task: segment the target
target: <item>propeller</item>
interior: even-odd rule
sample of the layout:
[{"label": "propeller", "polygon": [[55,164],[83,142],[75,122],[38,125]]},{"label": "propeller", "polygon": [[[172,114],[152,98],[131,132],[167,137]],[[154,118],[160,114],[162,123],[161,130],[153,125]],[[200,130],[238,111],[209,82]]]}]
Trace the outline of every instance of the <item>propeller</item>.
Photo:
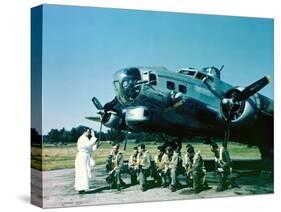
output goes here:
[{"label": "propeller", "polygon": [[227,118],[225,124],[225,129],[224,136],[223,145],[225,149],[227,149],[227,145],[229,140],[230,132],[230,127],[231,121],[230,114],[230,110],[229,110]]},{"label": "propeller", "polygon": [[107,103],[103,106],[102,105],[99,100],[95,97],[94,98],[93,96],[92,101],[96,108],[98,112],[97,113],[101,116],[97,117],[86,117],[87,119],[100,122],[99,135],[98,141],[99,140],[100,142],[101,138],[102,128],[103,123],[107,122],[110,117],[110,114],[112,114],[116,115],[120,113],[118,111],[114,109],[114,107],[118,102],[117,98],[116,97],[111,101]]},{"label": "propeller", "polygon": [[225,122],[225,130],[223,146],[227,149],[227,144],[229,139],[230,131],[230,127],[232,119],[234,113],[237,112],[237,108],[239,109],[240,106],[244,104],[244,100],[245,102],[249,97],[253,95],[263,88],[270,82],[270,78],[269,76],[265,76],[245,88],[241,91],[237,89],[233,88],[229,90],[226,92],[222,91],[219,87],[212,86],[209,81],[207,76],[203,80],[203,82],[208,89],[217,97],[221,100],[221,103],[227,113],[224,114],[226,119]]},{"label": "propeller", "polygon": [[92,100],[93,103],[97,109],[99,111],[103,110],[103,106],[102,105],[96,97],[93,97]]},{"label": "propeller", "polygon": [[94,104],[98,111],[98,115],[99,113],[101,117],[100,118],[100,126],[99,133],[98,142],[100,142],[101,138],[102,126],[103,124],[102,123],[103,117],[104,119],[105,111],[104,112],[103,107],[102,105],[96,97],[93,97],[92,100],[93,104]]},{"label": "propeller", "polygon": [[270,82],[270,77],[268,76],[266,76],[248,86],[233,100],[236,101],[242,101],[246,100],[251,96],[260,90],[264,87]]}]

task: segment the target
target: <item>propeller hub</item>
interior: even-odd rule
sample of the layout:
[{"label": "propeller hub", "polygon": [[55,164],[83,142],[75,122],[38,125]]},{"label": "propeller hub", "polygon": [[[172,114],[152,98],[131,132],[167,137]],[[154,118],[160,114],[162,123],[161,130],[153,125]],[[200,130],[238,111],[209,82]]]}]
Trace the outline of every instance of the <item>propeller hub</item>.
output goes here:
[{"label": "propeller hub", "polygon": [[234,104],[233,100],[230,98],[223,98],[221,103],[224,105],[230,105]]},{"label": "propeller hub", "polygon": [[232,121],[237,119],[242,115],[245,108],[245,101],[237,101],[235,98],[239,95],[241,91],[237,89],[231,89],[225,93],[225,97],[222,99],[221,104],[221,108],[222,114],[225,119],[226,120],[230,119],[228,120]]}]

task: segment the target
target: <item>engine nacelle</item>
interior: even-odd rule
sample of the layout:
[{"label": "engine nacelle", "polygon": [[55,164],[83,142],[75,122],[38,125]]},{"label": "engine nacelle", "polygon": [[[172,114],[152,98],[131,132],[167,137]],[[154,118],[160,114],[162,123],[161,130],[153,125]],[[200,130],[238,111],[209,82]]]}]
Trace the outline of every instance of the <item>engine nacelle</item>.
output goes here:
[{"label": "engine nacelle", "polygon": [[150,122],[151,116],[149,109],[145,106],[134,106],[136,107],[131,107],[126,109],[125,121],[126,121],[127,126],[132,127],[132,128],[140,126],[144,124],[146,124]]},{"label": "engine nacelle", "polygon": [[124,121],[123,117],[119,117],[121,116],[113,113],[106,113],[103,118],[102,121],[103,124],[107,127],[115,129],[121,129],[124,125]]},{"label": "engine nacelle", "polygon": [[[257,111],[256,102],[257,94],[245,101],[235,102],[231,108],[229,114],[229,110],[228,105],[223,102],[225,100],[222,100],[221,105],[221,112],[224,119],[227,120],[228,114],[229,116],[232,124],[243,124],[254,119],[255,115]],[[230,98],[238,93],[245,88],[239,87],[226,91],[225,98]]]}]

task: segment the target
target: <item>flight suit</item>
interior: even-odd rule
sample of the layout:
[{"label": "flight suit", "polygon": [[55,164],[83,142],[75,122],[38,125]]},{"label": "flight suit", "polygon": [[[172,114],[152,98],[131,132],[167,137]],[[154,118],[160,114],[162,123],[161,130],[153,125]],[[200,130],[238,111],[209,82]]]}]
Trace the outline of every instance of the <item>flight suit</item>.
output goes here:
[{"label": "flight suit", "polygon": [[110,184],[111,188],[113,188],[116,186],[118,190],[120,189],[120,185],[122,181],[121,178],[121,170],[123,166],[123,156],[121,152],[117,152],[116,154],[112,153],[109,155],[107,160],[106,167],[108,174],[109,174],[107,178],[106,177],[106,181]]},{"label": "flight suit", "polygon": [[217,171],[219,181],[219,185],[217,189],[217,191],[222,191],[226,189],[227,189],[228,185],[227,182],[228,178],[231,173],[231,161],[229,153],[224,147],[220,147],[218,152],[215,155],[216,173]]},{"label": "flight suit", "polygon": [[164,170],[163,170],[165,177],[167,183],[168,181],[170,185],[174,188],[175,188],[176,184],[177,168],[178,170],[179,163],[181,159],[180,154],[179,152],[174,151],[172,155],[164,154],[163,159],[164,166]]},{"label": "flight suit", "polygon": [[199,192],[203,190],[208,187],[208,185],[206,179],[206,170],[204,166],[204,162],[202,156],[200,155],[200,151],[194,155],[192,166],[192,170],[193,186],[193,190],[194,188],[195,192]]},{"label": "flight suit", "polygon": [[138,168],[137,158],[138,154],[132,154],[129,159],[128,166],[130,171],[131,183],[133,185],[137,184]]},{"label": "flight suit", "polygon": [[137,161],[139,174],[139,182],[142,190],[144,191],[146,189],[147,183],[147,177],[150,176],[151,166],[151,157],[148,151],[147,150],[143,153],[139,153],[137,157]]},{"label": "flight suit", "polygon": [[194,155],[193,157],[189,157],[189,155],[190,154],[186,153],[183,158],[183,167],[184,167],[187,179],[187,185],[188,187],[192,187],[193,183],[193,178],[192,171],[193,165],[193,161]]},{"label": "flight suit", "polygon": [[159,181],[159,179],[160,179],[163,186],[167,185],[166,184],[166,180],[164,172],[163,172],[165,167],[164,164],[163,158],[165,154],[161,154],[163,155],[155,155],[154,159],[155,169],[156,169],[155,172],[156,172],[155,175],[156,180]]}]

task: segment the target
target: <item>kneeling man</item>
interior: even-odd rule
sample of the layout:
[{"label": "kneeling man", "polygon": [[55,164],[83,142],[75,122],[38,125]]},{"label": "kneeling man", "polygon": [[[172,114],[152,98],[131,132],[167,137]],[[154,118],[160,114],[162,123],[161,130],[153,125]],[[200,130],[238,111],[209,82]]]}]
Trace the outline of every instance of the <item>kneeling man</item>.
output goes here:
[{"label": "kneeling man", "polygon": [[138,148],[138,155],[137,159],[139,175],[139,179],[141,190],[143,191],[147,190],[147,177],[150,176],[151,172],[151,157],[149,153],[145,148],[145,146],[144,144],[140,144]]},{"label": "kneeling man", "polygon": [[121,176],[121,172],[123,165],[123,156],[121,152],[119,150],[119,144],[113,144],[111,153],[109,155],[106,163],[106,167],[108,174],[108,178],[107,176],[106,180],[110,185],[111,188],[117,188],[118,191],[122,190],[121,189],[121,182],[122,184]]}]

